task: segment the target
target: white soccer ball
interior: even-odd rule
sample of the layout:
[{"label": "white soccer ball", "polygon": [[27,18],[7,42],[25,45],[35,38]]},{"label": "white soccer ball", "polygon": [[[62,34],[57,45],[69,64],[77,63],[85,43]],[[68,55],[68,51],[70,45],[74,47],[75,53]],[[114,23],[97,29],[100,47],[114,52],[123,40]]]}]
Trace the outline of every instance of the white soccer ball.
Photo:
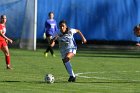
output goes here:
[{"label": "white soccer ball", "polygon": [[51,74],[47,74],[45,77],[45,82],[49,83],[51,83],[49,84],[54,83],[55,79],[53,75]]}]

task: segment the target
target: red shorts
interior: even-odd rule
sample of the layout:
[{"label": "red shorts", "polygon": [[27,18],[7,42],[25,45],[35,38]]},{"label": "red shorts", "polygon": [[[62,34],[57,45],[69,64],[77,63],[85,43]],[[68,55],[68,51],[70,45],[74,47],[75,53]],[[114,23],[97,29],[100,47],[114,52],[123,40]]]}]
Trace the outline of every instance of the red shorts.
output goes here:
[{"label": "red shorts", "polygon": [[0,49],[4,47],[4,46],[8,46],[7,45],[6,41],[0,41]]}]

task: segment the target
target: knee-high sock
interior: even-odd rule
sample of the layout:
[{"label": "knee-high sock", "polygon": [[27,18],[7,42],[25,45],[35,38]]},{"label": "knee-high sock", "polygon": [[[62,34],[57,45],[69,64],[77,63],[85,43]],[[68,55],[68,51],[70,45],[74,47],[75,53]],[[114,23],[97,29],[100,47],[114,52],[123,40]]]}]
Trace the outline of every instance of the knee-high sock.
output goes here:
[{"label": "knee-high sock", "polygon": [[54,52],[52,48],[53,47],[50,47],[50,51],[53,56]]},{"label": "knee-high sock", "polygon": [[46,52],[49,52],[50,51],[53,56],[54,52],[51,46],[47,46],[49,47],[46,49]]},{"label": "knee-high sock", "polygon": [[10,54],[9,56],[5,56],[6,64],[9,65],[10,65]]},{"label": "knee-high sock", "polygon": [[72,68],[71,63],[69,61],[65,63],[65,65],[66,69],[70,76],[76,77],[75,76],[75,75]]},{"label": "knee-high sock", "polygon": [[49,52],[50,50],[50,46],[48,46],[46,50],[46,52]]}]

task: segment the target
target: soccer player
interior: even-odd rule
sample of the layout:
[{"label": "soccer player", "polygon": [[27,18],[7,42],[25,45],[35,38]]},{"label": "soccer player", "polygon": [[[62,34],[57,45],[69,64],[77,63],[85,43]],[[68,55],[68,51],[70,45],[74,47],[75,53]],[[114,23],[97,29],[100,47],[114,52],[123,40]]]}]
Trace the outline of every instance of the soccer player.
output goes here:
[{"label": "soccer player", "polygon": [[62,60],[68,73],[70,77],[69,76],[68,82],[74,82],[76,81],[76,77],[73,71],[70,61],[75,54],[76,54],[77,46],[73,36],[76,32],[77,33],[81,36],[82,40],[82,43],[86,43],[87,42],[85,38],[81,32],[79,31],[81,30],[70,28],[68,28],[65,20],[61,20],[59,24],[60,30],[57,35],[53,40],[52,42],[54,42],[57,38],[59,42],[60,53],[61,53]]},{"label": "soccer player", "polygon": [[136,45],[139,46],[140,46],[140,23],[139,25],[135,26],[133,30],[134,30],[134,34],[136,35],[137,39],[137,41]]},{"label": "soccer player", "polygon": [[[56,20],[54,18],[54,14],[55,13],[51,12],[48,14],[49,18],[45,23],[45,30],[44,37],[45,35],[48,42],[48,46],[44,54],[47,58],[49,50],[51,54],[54,58],[55,57],[54,52],[52,48],[54,45],[52,47],[50,44],[51,39],[53,39],[55,35],[57,30],[58,30]],[[54,44],[55,44],[55,43],[54,42]]]},{"label": "soccer player", "polygon": [[1,20],[0,25],[0,48],[3,52],[5,54],[6,66],[7,69],[13,69],[11,68],[10,59],[10,55],[8,47],[8,42],[12,43],[13,41],[9,38],[6,36],[5,37],[6,29],[6,24],[7,18],[6,20],[6,15],[1,15],[0,22]]},{"label": "soccer player", "polygon": [[140,46],[140,37],[137,37],[137,41],[136,46]]}]

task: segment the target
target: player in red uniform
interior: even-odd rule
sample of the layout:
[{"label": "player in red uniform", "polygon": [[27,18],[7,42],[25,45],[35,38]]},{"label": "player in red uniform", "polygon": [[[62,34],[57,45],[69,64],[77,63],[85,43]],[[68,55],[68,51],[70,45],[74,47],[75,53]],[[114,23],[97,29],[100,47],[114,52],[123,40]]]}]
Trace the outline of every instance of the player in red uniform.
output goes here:
[{"label": "player in red uniform", "polygon": [[5,37],[6,29],[6,24],[7,18],[6,20],[6,15],[1,15],[0,20],[0,48],[3,52],[5,54],[6,66],[7,69],[13,69],[11,68],[10,59],[10,55],[8,46],[8,42],[12,43],[13,41],[9,38],[6,36]]}]

